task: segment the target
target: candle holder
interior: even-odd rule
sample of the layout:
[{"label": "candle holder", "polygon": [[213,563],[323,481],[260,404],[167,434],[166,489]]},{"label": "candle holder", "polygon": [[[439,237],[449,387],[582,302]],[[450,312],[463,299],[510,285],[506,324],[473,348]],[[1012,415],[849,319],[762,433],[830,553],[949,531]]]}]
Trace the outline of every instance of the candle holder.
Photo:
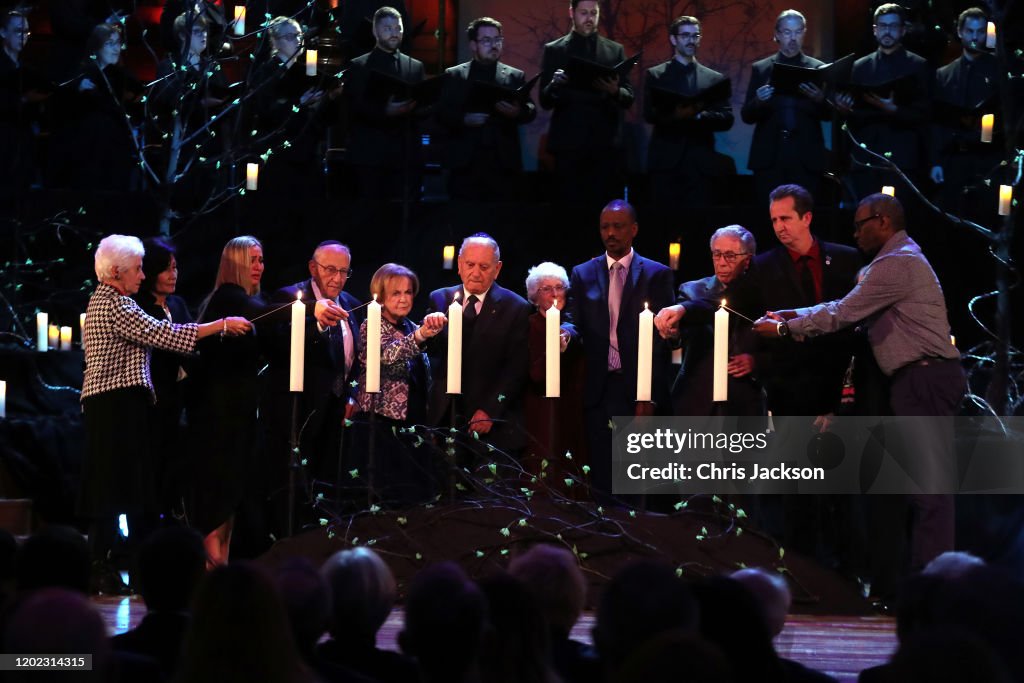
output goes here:
[{"label": "candle holder", "polygon": [[[344,466],[344,445],[348,420],[345,417],[343,408],[339,438],[335,485],[335,503],[340,508],[342,501],[342,489]],[[347,398],[342,395],[341,399],[347,406]]]},{"label": "candle holder", "polygon": [[375,454],[376,432],[376,393],[369,394],[370,402],[368,425],[369,431],[367,458],[367,505],[369,509],[374,504],[376,499],[375,486]]},{"label": "candle holder", "polygon": [[290,538],[294,534],[295,490],[298,470],[300,466],[299,457],[299,443],[298,420],[300,392],[292,392],[292,405],[291,426],[289,443],[290,447],[288,471],[287,524],[287,534]]}]

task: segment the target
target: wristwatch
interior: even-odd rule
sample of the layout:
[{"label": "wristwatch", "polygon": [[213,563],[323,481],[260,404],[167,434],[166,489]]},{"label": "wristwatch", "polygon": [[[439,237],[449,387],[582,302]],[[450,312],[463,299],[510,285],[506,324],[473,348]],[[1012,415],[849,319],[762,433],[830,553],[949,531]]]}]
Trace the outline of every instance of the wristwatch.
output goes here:
[{"label": "wristwatch", "polygon": [[778,322],[776,328],[778,337],[788,337],[790,334],[790,330],[787,322]]}]

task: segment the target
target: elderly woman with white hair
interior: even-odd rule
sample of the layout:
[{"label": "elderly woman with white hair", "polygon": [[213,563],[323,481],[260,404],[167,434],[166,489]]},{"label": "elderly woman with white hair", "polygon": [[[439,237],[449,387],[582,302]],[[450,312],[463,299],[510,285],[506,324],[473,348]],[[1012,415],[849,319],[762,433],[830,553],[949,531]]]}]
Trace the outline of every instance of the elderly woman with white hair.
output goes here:
[{"label": "elderly woman with white hair", "polygon": [[119,514],[128,514],[136,531],[146,529],[146,517],[156,512],[150,506],[157,500],[150,462],[149,421],[155,394],[150,370],[151,348],[185,354],[195,350],[197,340],[214,335],[244,335],[252,326],[244,317],[226,317],[203,324],[176,324],[148,316],[132,298],[145,278],[142,266],[144,247],[137,237],[112,234],[101,241],[95,253],[95,270],[99,283],[88,304],[84,332],[85,367],[82,400],[85,421],[87,450],[83,468],[79,513],[90,520],[90,541],[94,563],[94,587],[108,591],[123,591],[125,587],[108,563],[108,555],[117,536]]},{"label": "elderly woman with white hair", "polygon": [[[584,371],[582,349],[573,325],[562,321],[560,339],[560,399],[545,398],[546,362],[545,330],[547,313],[553,305],[560,311],[564,309],[568,292],[569,279],[563,267],[551,262],[545,262],[530,268],[526,279],[527,299],[537,309],[530,315],[528,335],[529,377],[524,398],[524,423],[530,440],[524,465],[530,472],[538,473],[539,463],[545,459],[549,461],[545,479],[552,485],[569,492],[583,488],[578,486],[566,487],[564,478],[580,476],[580,468],[587,463],[584,436],[582,392]],[[571,460],[564,457],[567,451],[572,454]],[[562,467],[571,462],[571,468]]]}]

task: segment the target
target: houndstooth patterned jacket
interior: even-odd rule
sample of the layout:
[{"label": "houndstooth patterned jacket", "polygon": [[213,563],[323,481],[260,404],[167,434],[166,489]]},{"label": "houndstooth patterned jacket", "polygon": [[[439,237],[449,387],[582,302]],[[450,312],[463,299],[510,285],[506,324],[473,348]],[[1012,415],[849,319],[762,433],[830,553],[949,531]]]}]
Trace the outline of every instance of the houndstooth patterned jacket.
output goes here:
[{"label": "houndstooth patterned jacket", "polygon": [[123,295],[110,285],[100,283],[91,297],[87,308],[84,335],[85,367],[82,399],[98,394],[118,389],[141,386],[147,388],[155,401],[150,370],[150,347],[183,354],[192,352],[196,347],[198,328],[196,324],[173,324],[165,320],[158,320],[146,314],[132,298]]}]

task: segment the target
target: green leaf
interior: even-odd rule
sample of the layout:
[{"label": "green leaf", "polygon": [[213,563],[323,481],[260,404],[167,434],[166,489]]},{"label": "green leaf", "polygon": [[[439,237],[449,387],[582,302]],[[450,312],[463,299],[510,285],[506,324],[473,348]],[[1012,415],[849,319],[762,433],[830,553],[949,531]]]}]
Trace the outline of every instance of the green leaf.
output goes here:
[{"label": "green leaf", "polygon": [[614,430],[615,426],[614,422],[613,422],[610,418],[607,424],[607,425],[610,430]]},{"label": "green leaf", "polygon": [[785,553],[785,549],[782,547],[779,548],[778,556],[780,560],[784,558]]},{"label": "green leaf", "polygon": [[575,481],[571,478],[567,477],[563,479],[563,480],[567,487],[572,487]]},{"label": "green leaf", "polygon": [[509,554],[509,550],[507,549],[503,549],[499,552],[502,556],[506,556]]},{"label": "green leaf", "polygon": [[741,527],[736,527],[736,535],[737,537],[743,534],[743,528]]},{"label": "green leaf", "polygon": [[522,518],[518,520],[518,525],[521,527],[526,527],[527,525],[527,520],[524,518]]},{"label": "green leaf", "polygon": [[396,519],[397,525],[398,523],[401,527],[402,526],[406,525],[408,521],[406,517],[402,516],[401,516]]},{"label": "green leaf", "polygon": [[417,552],[416,554],[415,552],[415,559],[418,561],[423,559],[423,557],[421,553]]},{"label": "green leaf", "polygon": [[506,396],[503,394],[499,393],[497,400],[500,402],[502,402],[506,400]]},{"label": "green leaf", "polygon": [[582,472],[586,475],[590,473],[591,469],[589,465],[585,465],[581,468]]},{"label": "green leaf", "polygon": [[674,508],[677,512],[678,511],[684,508],[686,505],[685,501],[680,501],[674,504]]},{"label": "green leaf", "polygon": [[743,509],[737,509],[736,512],[736,517],[742,519],[746,518],[748,516],[747,515]]},{"label": "green leaf", "polygon": [[359,470],[357,469],[353,469],[349,471],[349,474],[352,479],[355,479],[359,477]]},{"label": "green leaf", "polygon": [[682,567],[678,567],[675,571],[676,576],[680,578],[683,576],[683,569]]},{"label": "green leaf", "polygon": [[372,504],[368,510],[372,513],[370,514],[375,514],[379,513],[381,509],[379,505],[375,504]]},{"label": "green leaf", "polygon": [[541,469],[543,470],[547,468],[549,464],[547,459],[543,459],[541,463]]},{"label": "green leaf", "polygon": [[478,558],[482,558],[484,557],[484,553],[482,551],[478,550],[475,552],[475,556]]},{"label": "green leaf", "polygon": [[510,531],[508,527],[504,527],[498,531],[500,534],[505,537],[509,537],[510,535]]},{"label": "green leaf", "polygon": [[572,460],[572,456],[571,451],[569,451],[567,450],[564,457],[568,460]]},{"label": "green leaf", "polygon": [[706,527],[702,527],[701,531],[701,535],[706,536],[708,535],[708,531],[707,531]]},{"label": "green leaf", "polygon": [[320,518],[319,521],[320,526],[327,526],[329,522],[328,519],[324,518]]},{"label": "green leaf", "polygon": [[629,516],[632,518],[636,518],[636,511],[634,510],[630,510],[629,512]]},{"label": "green leaf", "polygon": [[712,502],[716,504],[718,504],[722,502],[721,498],[717,495],[713,495],[712,498]]}]

